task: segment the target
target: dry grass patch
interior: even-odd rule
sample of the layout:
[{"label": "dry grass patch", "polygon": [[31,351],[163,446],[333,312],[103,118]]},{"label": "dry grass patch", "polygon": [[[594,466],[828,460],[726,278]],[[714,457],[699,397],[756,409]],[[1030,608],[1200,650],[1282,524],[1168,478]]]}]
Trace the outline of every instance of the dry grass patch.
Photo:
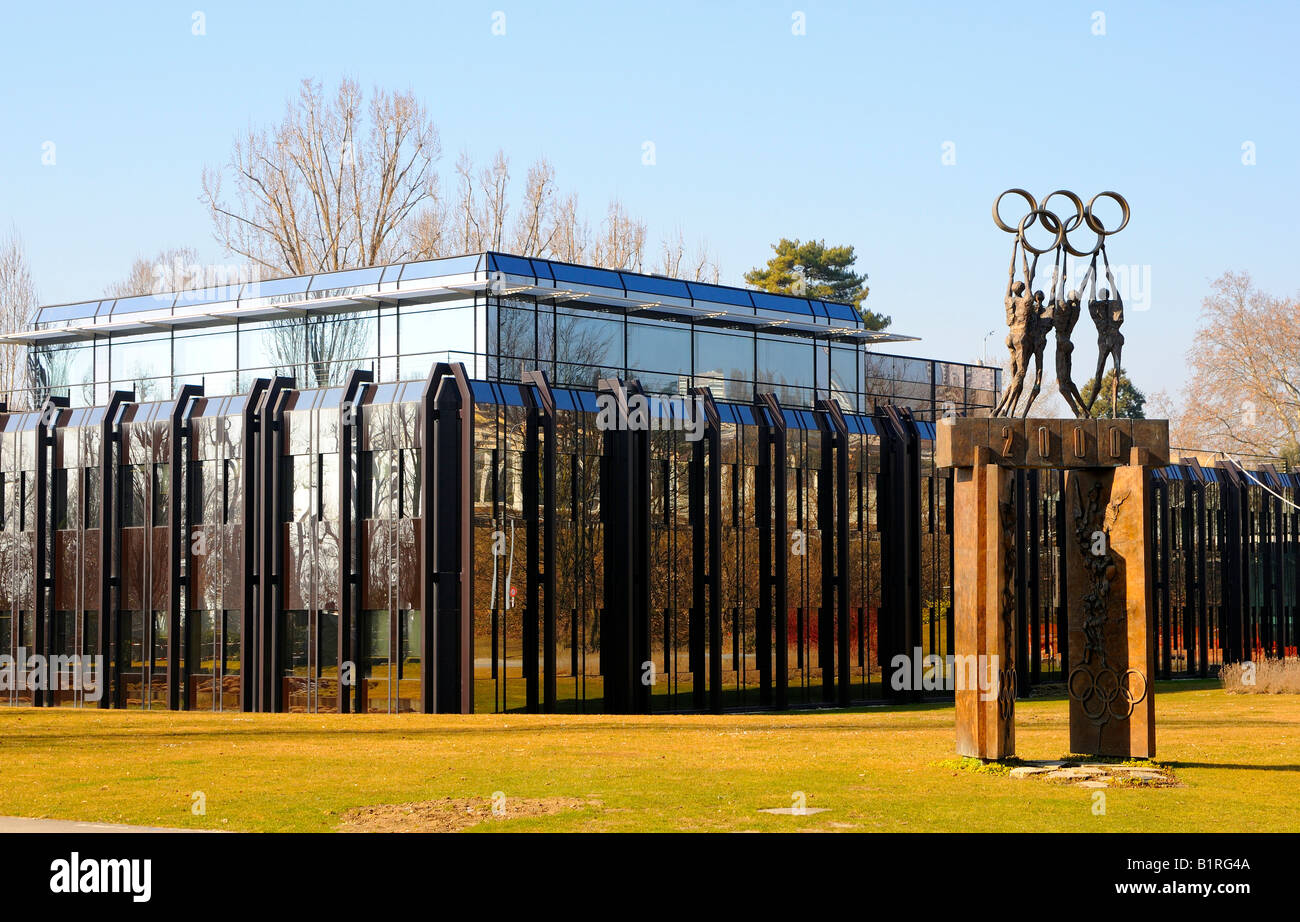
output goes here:
[{"label": "dry grass patch", "polygon": [[518,818],[553,816],[560,813],[599,806],[599,802],[565,797],[537,798],[506,798],[498,812],[494,812],[491,798],[454,798],[448,797],[440,800],[398,804],[379,804],[347,810],[336,829],[341,832],[414,832],[437,833],[458,832],[486,822],[500,822]]},{"label": "dry grass patch", "polygon": [[1231,694],[1300,694],[1300,657],[1288,657],[1284,659],[1268,658],[1252,663],[1239,663],[1227,664],[1222,667],[1219,675],[1225,691]]}]

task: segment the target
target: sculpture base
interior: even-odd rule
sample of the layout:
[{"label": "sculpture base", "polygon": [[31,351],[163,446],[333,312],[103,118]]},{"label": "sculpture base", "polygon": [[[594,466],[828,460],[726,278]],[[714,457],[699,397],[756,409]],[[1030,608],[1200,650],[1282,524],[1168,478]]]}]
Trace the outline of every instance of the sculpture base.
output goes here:
[{"label": "sculpture base", "polygon": [[1168,422],[1139,420],[1019,420],[945,419],[937,426],[936,464],[954,468],[954,590],[957,750],[961,755],[997,761],[1015,755],[1014,702],[1016,679],[1016,587],[1014,557],[1015,515],[1011,473],[1014,468],[1064,468],[1065,534],[1060,535],[1061,568],[1067,602],[1070,660],[1065,669],[1070,703],[1070,748],[1073,753],[1125,757],[1154,757],[1154,634],[1152,528],[1149,506],[1152,467],[1168,464]]},{"label": "sculpture base", "polygon": [[961,613],[955,623],[957,746],[959,755],[995,760],[1010,757],[1015,751],[1014,720],[1015,677],[1014,530],[1014,508],[1012,502],[1012,471],[988,462],[987,452],[979,452],[978,464],[956,470],[954,486],[954,572],[970,575],[956,580],[954,587],[954,610]]},{"label": "sculpture base", "polygon": [[1069,664],[1066,672],[1070,706],[1070,746],[1071,752],[1123,757],[1153,757],[1155,753],[1154,677],[1153,562],[1151,558],[1150,471],[1141,465],[1113,469],[1068,471],[1065,476],[1066,526],[1064,557],[1068,595]]}]

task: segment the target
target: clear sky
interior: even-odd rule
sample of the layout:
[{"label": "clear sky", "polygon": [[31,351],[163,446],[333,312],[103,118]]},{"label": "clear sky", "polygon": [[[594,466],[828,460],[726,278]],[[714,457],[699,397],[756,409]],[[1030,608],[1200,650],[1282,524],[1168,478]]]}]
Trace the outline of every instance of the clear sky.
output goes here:
[{"label": "clear sky", "polygon": [[[1123,191],[1133,206],[1132,222],[1108,247],[1113,262],[1136,267],[1143,302],[1126,323],[1125,365],[1140,388],[1177,391],[1206,283],[1229,268],[1250,271],[1260,286],[1279,295],[1295,294],[1300,221],[1300,4],[1288,3],[888,3],[770,2],[538,3],[513,0],[443,3],[76,3],[3,1],[0,41],[0,223],[24,236],[43,303],[96,297],[140,255],[189,244],[214,263],[225,263],[198,198],[201,168],[224,162],[236,131],[277,120],[302,77],[418,91],[441,130],[444,171],[463,147],[481,160],[504,147],[519,174],[540,153],[552,159],[563,187],[577,191],[594,218],[615,195],[656,234],[681,226],[689,239],[707,237],[730,284],[770,254],[769,245],[782,235],[854,244],[871,283],[870,307],[893,316],[895,330],[924,337],[905,351],[959,360],[978,359],[987,333],[990,358],[1002,358],[1002,295],[1010,238],[992,227],[989,205],[1001,189]],[[642,164],[643,142],[654,142],[656,164]],[[206,35],[193,35],[193,12],[203,12]],[[54,142],[55,165],[42,164],[46,142]],[[492,34],[497,11],[505,14],[505,35]]]}]

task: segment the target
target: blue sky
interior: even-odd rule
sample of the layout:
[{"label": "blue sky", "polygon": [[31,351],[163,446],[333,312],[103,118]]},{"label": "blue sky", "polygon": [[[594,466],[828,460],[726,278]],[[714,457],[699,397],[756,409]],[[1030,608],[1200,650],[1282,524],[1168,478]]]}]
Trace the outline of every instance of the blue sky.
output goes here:
[{"label": "blue sky", "polygon": [[[1001,358],[1002,294],[1010,238],[993,228],[988,209],[1001,189],[1122,191],[1134,207],[1131,225],[1108,246],[1113,262],[1142,267],[1149,302],[1127,318],[1125,364],[1141,388],[1177,391],[1206,283],[1229,268],[1251,272],[1260,286],[1282,296],[1295,294],[1300,195],[1300,7],[1294,4],[951,3],[525,3],[515,0],[479,3],[249,4],[192,0],[185,4],[6,4],[0,31],[0,227],[14,226],[24,238],[44,303],[96,296],[138,256],[191,244],[210,262],[225,262],[198,198],[201,169],[224,162],[236,131],[277,120],[302,77],[418,91],[441,130],[446,170],[463,147],[482,159],[504,147],[519,175],[539,153],[552,159],[562,186],[577,191],[594,219],[614,195],[659,234],[676,228],[708,240],[729,283],[763,260],[781,235],[852,243],[871,279],[870,305],[924,341],[902,351],[974,361],[990,329],[989,354]],[[655,142],[656,164],[642,165],[642,144]],[[206,35],[191,34],[195,10],[205,15]],[[56,165],[41,164],[46,141],[55,142]],[[505,13],[505,35],[491,34],[495,11]],[[807,34],[791,34],[795,11],[803,13]],[[1255,165],[1242,164],[1245,143],[1254,144]],[[944,142],[952,142],[955,164],[943,164]],[[1093,34],[1101,11],[1105,35]]]}]

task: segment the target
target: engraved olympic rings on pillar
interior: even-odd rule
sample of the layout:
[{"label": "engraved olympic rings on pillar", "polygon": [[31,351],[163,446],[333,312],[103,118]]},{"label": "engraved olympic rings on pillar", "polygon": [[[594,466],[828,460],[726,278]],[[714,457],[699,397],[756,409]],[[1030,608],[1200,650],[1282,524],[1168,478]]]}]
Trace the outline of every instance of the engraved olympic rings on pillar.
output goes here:
[{"label": "engraved olympic rings on pillar", "polygon": [[1146,676],[1138,669],[1130,668],[1121,673],[1104,666],[1094,673],[1087,664],[1080,664],[1071,671],[1067,681],[1067,689],[1070,697],[1080,702],[1083,712],[1088,719],[1097,724],[1104,724],[1112,718],[1123,720],[1131,717],[1135,708],[1146,696],[1148,690]]}]

